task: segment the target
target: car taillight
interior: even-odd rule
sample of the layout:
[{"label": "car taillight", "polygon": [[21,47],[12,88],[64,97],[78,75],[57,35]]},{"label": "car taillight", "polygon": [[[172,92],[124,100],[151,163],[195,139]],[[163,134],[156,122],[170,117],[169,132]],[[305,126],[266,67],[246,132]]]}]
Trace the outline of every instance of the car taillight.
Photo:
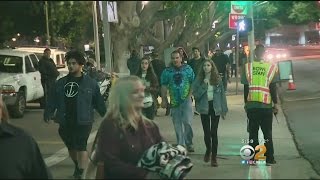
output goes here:
[{"label": "car taillight", "polygon": [[272,54],[268,54],[267,56],[267,60],[268,58],[269,60],[273,58],[273,55]]}]

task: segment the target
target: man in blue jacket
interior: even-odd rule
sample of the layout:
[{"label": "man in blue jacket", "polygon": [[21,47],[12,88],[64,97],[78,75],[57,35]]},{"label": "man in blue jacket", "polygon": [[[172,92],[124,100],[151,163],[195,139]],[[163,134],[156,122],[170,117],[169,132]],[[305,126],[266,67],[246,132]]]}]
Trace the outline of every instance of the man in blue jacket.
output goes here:
[{"label": "man in blue jacket", "polygon": [[87,164],[88,159],[87,148],[87,141],[91,131],[94,120],[93,116],[94,114],[94,109],[96,109],[101,116],[104,116],[106,112],[106,106],[100,93],[99,87],[96,81],[89,77],[89,76],[82,73],[82,68],[85,63],[85,59],[82,53],[74,50],[67,53],[65,58],[68,64],[69,74],[56,82],[54,88],[48,98],[48,103],[44,113],[44,119],[47,123],[53,116],[56,110],[55,118],[57,123],[59,123],[59,134],[68,149],[71,158],[75,164],[75,170],[73,176],[79,180]]}]

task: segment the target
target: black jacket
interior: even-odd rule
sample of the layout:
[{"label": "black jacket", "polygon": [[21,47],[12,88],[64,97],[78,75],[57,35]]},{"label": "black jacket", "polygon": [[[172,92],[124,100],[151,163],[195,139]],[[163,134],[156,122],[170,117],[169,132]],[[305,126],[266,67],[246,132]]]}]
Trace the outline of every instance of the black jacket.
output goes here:
[{"label": "black jacket", "polygon": [[52,179],[52,176],[47,167],[44,161],[38,146],[35,140],[29,135],[21,129],[7,123],[0,123],[0,171],[0,179]]},{"label": "black jacket", "polygon": [[201,58],[197,60],[194,58],[189,60],[188,63],[191,67],[193,70],[196,77],[198,75],[198,73],[202,67],[203,63],[205,60],[205,58],[201,57],[199,57]]},{"label": "black jacket", "polygon": [[43,81],[52,80],[56,80],[56,79],[59,75],[59,71],[58,71],[54,62],[50,57],[49,59],[43,56],[40,60],[39,63],[39,71],[41,75],[41,80]]},{"label": "black jacket", "polygon": [[[100,116],[104,116],[106,112],[106,105],[100,93],[100,89],[97,82],[91,78],[87,75],[83,75],[82,81],[80,81],[77,99],[77,115],[77,125],[91,125],[94,121],[94,109],[96,109],[100,115]],[[55,83],[54,90],[52,90],[52,94],[49,94],[49,98],[48,105],[45,110],[44,115],[45,119],[52,117],[56,109],[57,110],[56,115],[56,122],[65,126],[66,122],[66,113],[65,93],[64,88],[70,75],[69,73],[68,75],[60,79]]]},{"label": "black jacket", "polygon": [[130,57],[127,62],[127,66],[130,71],[130,75],[135,75],[137,73],[140,66],[141,60],[139,57],[135,56],[131,57]]},{"label": "black jacket", "polygon": [[160,85],[160,78],[163,71],[166,67],[164,61],[162,61],[158,59],[155,59],[151,61],[151,63],[153,67],[154,71],[157,76],[157,78],[159,82]]}]

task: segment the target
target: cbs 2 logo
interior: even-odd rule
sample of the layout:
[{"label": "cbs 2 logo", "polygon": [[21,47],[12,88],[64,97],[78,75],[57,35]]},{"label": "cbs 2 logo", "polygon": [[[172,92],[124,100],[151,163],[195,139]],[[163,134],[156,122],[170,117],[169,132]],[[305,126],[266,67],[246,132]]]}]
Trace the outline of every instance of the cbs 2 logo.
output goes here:
[{"label": "cbs 2 logo", "polygon": [[[265,160],[266,158],[267,157],[263,155],[265,154],[267,150],[265,146],[263,145],[257,145],[254,150],[253,147],[249,145],[244,145],[240,150],[240,155],[242,159],[247,160],[252,160],[250,159],[254,158],[254,160]],[[256,153],[255,152],[255,151],[260,151]]]}]

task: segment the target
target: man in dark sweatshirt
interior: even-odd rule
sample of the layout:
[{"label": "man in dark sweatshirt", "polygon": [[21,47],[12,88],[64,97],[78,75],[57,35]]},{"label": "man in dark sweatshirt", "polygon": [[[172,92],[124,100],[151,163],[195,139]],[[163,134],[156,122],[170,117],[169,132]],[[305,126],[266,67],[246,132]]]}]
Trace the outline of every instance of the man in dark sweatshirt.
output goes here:
[{"label": "man in dark sweatshirt", "polygon": [[41,83],[43,88],[44,94],[44,100],[42,103],[45,107],[47,103],[47,97],[51,90],[56,80],[59,75],[59,71],[57,70],[56,65],[53,60],[53,59],[50,58],[51,52],[52,51],[48,48],[46,48],[42,57],[39,61],[39,71],[41,75]]}]

